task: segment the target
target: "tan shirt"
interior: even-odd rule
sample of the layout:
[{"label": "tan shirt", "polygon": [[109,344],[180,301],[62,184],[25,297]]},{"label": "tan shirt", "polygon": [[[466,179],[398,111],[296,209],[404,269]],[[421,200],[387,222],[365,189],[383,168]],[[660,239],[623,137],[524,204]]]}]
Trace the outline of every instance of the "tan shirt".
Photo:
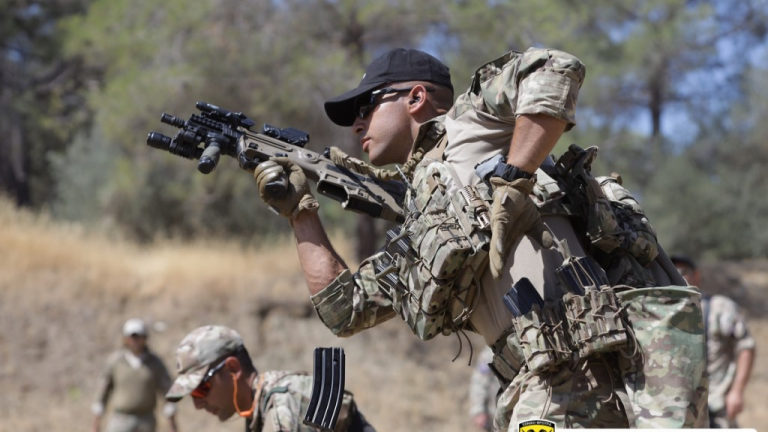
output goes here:
[{"label": "tan shirt", "polygon": [[[109,357],[100,380],[96,401],[93,408],[94,414],[100,415],[106,405],[110,403],[113,410],[126,414],[142,415],[153,414],[157,403],[158,395],[162,396],[170,388],[172,381],[168,372],[161,359],[149,351],[137,357],[125,349],[120,349]],[[129,355],[134,357],[134,365],[128,359]],[[135,360],[139,360],[141,364],[136,364]]]},{"label": "tan shirt", "polygon": [[736,360],[738,355],[742,350],[755,348],[755,341],[749,332],[746,320],[735,302],[724,296],[717,295],[709,297],[704,297],[702,301],[702,309],[706,311],[709,302],[709,308],[707,320],[707,369],[709,376],[709,396],[708,403],[711,411],[719,411],[725,407],[725,396],[733,383],[736,373]]}]

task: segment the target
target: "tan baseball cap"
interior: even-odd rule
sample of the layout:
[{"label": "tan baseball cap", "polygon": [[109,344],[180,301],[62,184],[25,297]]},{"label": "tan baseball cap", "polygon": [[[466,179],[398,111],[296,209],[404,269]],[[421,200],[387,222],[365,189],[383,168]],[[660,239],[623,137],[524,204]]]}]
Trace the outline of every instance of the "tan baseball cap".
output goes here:
[{"label": "tan baseball cap", "polygon": [[176,369],[177,377],[174,383],[165,396],[167,400],[174,402],[178,401],[199,386],[210,365],[217,360],[235,352],[243,343],[242,337],[234,330],[227,327],[215,325],[210,325],[195,329],[182,340],[176,351]]}]

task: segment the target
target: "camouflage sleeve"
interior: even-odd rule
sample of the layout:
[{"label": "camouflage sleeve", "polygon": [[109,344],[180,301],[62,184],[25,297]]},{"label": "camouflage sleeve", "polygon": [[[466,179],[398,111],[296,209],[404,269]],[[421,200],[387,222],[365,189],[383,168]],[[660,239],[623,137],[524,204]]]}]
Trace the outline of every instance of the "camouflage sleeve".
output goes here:
[{"label": "camouflage sleeve", "polygon": [[720,326],[724,335],[727,335],[733,339],[735,343],[734,348],[735,352],[739,352],[746,349],[755,349],[755,341],[749,331],[746,320],[738,306],[734,301],[726,297],[721,297],[720,308],[722,308],[718,313],[720,321]]},{"label": "camouflage sleeve", "polygon": [[575,108],[579,90],[585,78],[586,67],[579,59],[565,52],[548,49],[532,48],[522,53],[511,53],[480,68],[476,73],[475,80],[479,87],[486,110],[502,120],[514,121],[518,116],[526,114],[545,114],[566,122],[568,131],[575,125]]},{"label": "camouflage sleeve", "polygon": [[469,400],[469,415],[473,417],[479,414],[486,413],[490,415],[487,411],[489,403],[489,396],[491,393],[491,386],[495,385],[498,386],[488,365],[492,361],[493,353],[487,346],[481,353],[477,360],[477,363],[471,375],[468,398]]},{"label": "camouflage sleeve", "polygon": [[286,393],[271,396],[269,404],[270,406],[264,415],[264,426],[261,432],[290,432],[297,431],[302,423],[300,416],[300,407],[296,406],[295,400]]},{"label": "camouflage sleeve", "polygon": [[340,337],[347,337],[388,320],[395,315],[390,298],[382,290],[375,278],[374,263],[381,253],[379,253],[364,261],[354,275],[348,270],[343,271],[334,281],[325,288],[311,297],[312,301],[321,320],[334,334]]},{"label": "camouflage sleeve", "polygon": [[96,416],[102,416],[104,412],[114,386],[112,374],[114,364],[116,360],[116,354],[112,354],[108,359],[99,379],[95,400],[91,407],[92,413]]}]

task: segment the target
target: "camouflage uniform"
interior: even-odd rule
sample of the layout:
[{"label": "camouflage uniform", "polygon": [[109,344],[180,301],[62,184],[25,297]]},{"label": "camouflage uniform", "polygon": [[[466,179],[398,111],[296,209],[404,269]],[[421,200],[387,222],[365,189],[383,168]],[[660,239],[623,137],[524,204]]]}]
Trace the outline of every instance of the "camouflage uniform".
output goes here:
[{"label": "camouflage uniform", "polygon": [[[254,416],[246,421],[248,429],[257,432],[308,432],[318,430],[303,424],[304,412],[311,398],[313,378],[303,372],[267,371],[256,376],[251,384],[254,395]],[[178,377],[166,395],[166,400],[177,401],[197,388],[212,364],[244,347],[242,338],[235,330],[222,326],[205,326],[194,330],[183,339],[176,351]],[[345,392],[335,432],[376,432],[358,410],[351,393]]]},{"label": "camouflage uniform", "polygon": [[[305,432],[315,431],[316,429],[303,424],[303,412],[309,403],[311,397],[312,383],[312,377],[302,373],[279,371],[269,371],[256,378],[253,383],[258,399],[254,401],[258,409],[256,414],[250,424],[250,430],[257,432],[265,431],[286,432],[300,431]],[[360,425],[350,428],[353,421],[360,422],[352,394],[347,392],[344,397],[342,407],[335,431],[361,430]],[[373,428],[369,426],[367,431],[373,432]]]},{"label": "camouflage uniform", "polygon": [[[171,387],[171,379],[168,372],[161,359],[149,351],[138,357],[132,354],[128,349],[123,348],[113,353],[109,357],[100,381],[96,401],[92,407],[93,413],[99,416],[103,414],[105,405],[110,401],[112,406],[112,412],[106,425],[105,432],[153,432],[156,426],[155,411],[157,395],[165,392]],[[170,418],[175,412],[175,404],[167,403],[163,413]]]},{"label": "camouflage uniform", "polygon": [[736,358],[742,350],[755,349],[755,341],[748,330],[746,321],[735,302],[724,296],[717,295],[704,297],[702,302],[704,310],[708,310],[707,329],[707,369],[709,376],[709,397],[708,402],[710,413],[710,423],[714,426],[721,428],[738,428],[737,421],[727,419],[725,404],[725,397],[731,386],[736,374]]},{"label": "camouflage uniform", "polygon": [[[473,418],[478,415],[482,414],[486,414],[490,421],[496,411],[496,397],[500,389],[499,384],[488,365],[492,361],[493,353],[489,346],[482,350],[477,359],[477,363],[472,373],[469,388],[469,417]],[[490,430],[491,424],[486,424],[486,430]]]},{"label": "camouflage uniform", "polygon": [[[404,293],[380,282],[376,270],[385,258],[382,252],[364,261],[355,275],[345,270],[327,287],[313,296],[312,300],[321,319],[336,335],[347,336],[379,324],[399,314],[419,337],[428,339],[440,333],[447,334],[461,326],[475,331],[484,337],[489,346],[497,346],[511,368],[520,371],[500,397],[494,428],[516,430],[517,422],[535,418],[551,420],[562,426],[580,427],[626,427],[630,426],[663,427],[697,426],[707,414],[699,415],[706,404],[706,382],[703,365],[703,329],[697,292],[691,289],[683,309],[691,312],[677,328],[693,335],[679,346],[668,345],[664,328],[652,323],[642,335],[645,345],[658,350],[636,361],[614,355],[589,357],[572,368],[563,367],[557,372],[532,375],[508,347],[498,347],[509,330],[512,316],[500,300],[516,280],[528,278],[544,300],[557,299],[564,294],[556,279],[554,270],[563,263],[563,255],[555,249],[544,250],[525,236],[511,249],[500,281],[494,280],[489,271],[480,271],[469,318],[456,311],[466,310],[467,301],[443,304],[441,296],[431,293],[438,303],[426,305],[408,291]],[[566,131],[575,125],[574,110],[579,88],[585,76],[585,67],[578,59],[564,52],[545,49],[530,49],[523,53],[513,51],[479,68],[467,92],[461,94],[448,114],[423,124],[414,144],[414,153],[445,145],[441,160],[430,160],[429,152],[412,173],[415,191],[407,193],[405,207],[423,209],[423,200],[433,200],[434,185],[453,174],[460,186],[473,185],[480,191],[485,187],[473,169],[477,163],[509,149],[517,115],[544,114],[566,122]],[[567,216],[542,213],[542,219],[558,240],[566,240],[573,256],[587,256]],[[663,308],[665,295],[659,292],[638,292],[632,300],[640,328],[646,321],[661,322],[665,316],[643,312],[642,300],[650,297]],[[649,264],[657,286],[672,285],[666,272],[655,261]],[[425,277],[419,270],[401,271],[400,279],[410,291],[412,284]],[[457,194],[456,189],[441,191],[446,200]],[[654,376],[644,376],[640,370],[656,367]],[[426,252],[420,259],[431,262],[430,248],[423,248]],[[622,405],[632,405],[633,410],[625,414]],[[543,166],[554,162],[547,158]]]}]

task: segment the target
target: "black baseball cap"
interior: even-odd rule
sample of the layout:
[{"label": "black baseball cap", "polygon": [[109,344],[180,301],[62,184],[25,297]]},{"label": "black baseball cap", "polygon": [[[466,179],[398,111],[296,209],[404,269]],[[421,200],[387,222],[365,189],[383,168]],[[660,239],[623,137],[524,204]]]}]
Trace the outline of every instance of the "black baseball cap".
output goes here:
[{"label": "black baseball cap", "polygon": [[398,48],[389,51],[383,55],[373,60],[368,66],[358,87],[325,102],[324,107],[329,118],[336,124],[343,126],[350,126],[354,123],[355,115],[354,106],[356,98],[375,89],[383,84],[408,81],[425,81],[441,85],[453,90],[451,82],[449,68],[433,56],[421,51],[413,49]]}]

